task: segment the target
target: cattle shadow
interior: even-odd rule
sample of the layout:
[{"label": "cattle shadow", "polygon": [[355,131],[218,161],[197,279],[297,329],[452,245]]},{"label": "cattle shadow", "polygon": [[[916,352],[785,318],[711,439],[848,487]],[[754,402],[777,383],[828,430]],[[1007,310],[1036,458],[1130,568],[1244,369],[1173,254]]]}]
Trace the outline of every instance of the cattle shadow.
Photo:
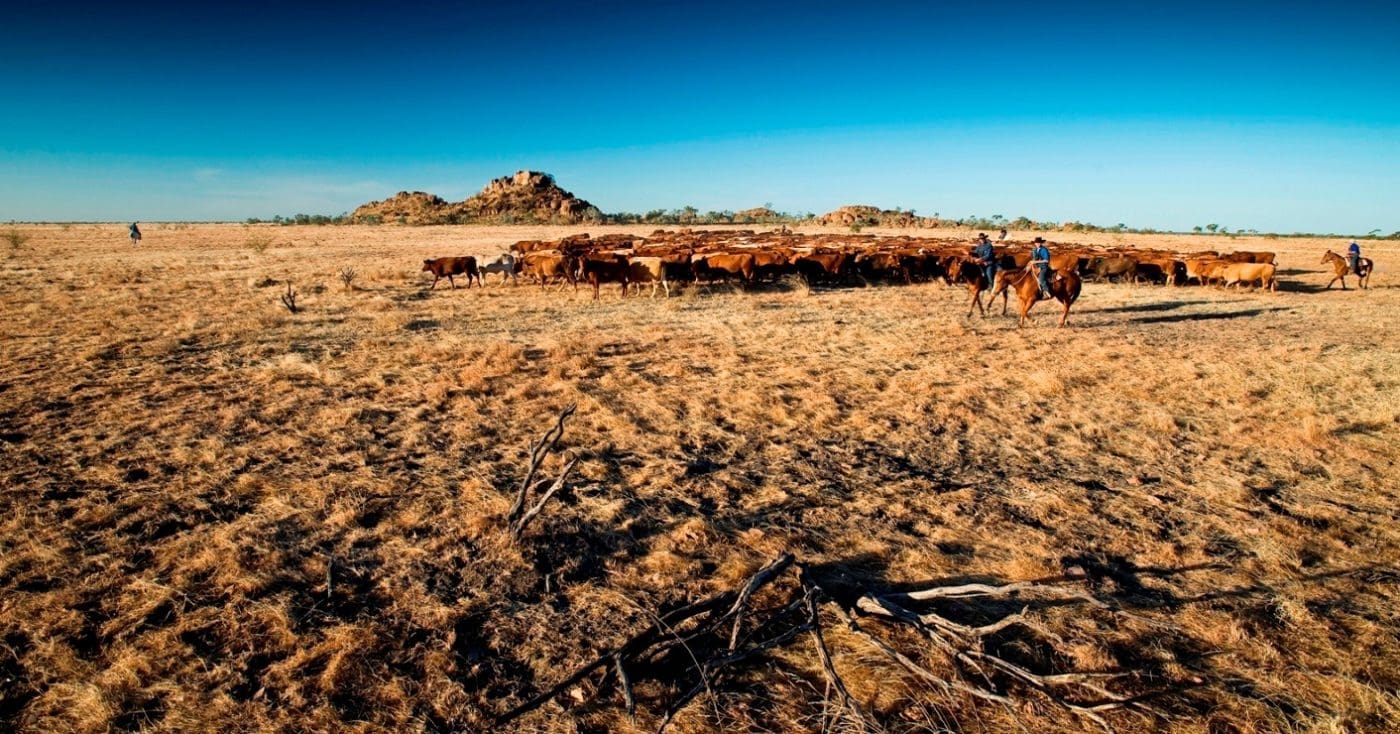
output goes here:
[{"label": "cattle shadow", "polygon": [[1203,300],[1190,300],[1188,301],[1166,301],[1101,308],[1081,311],[1085,313],[1133,313],[1169,311],[1191,306],[1209,304],[1214,302]]},{"label": "cattle shadow", "polygon": [[1129,319],[1129,323],[1149,324],[1228,320],[1254,317],[1262,314],[1281,311],[1289,311],[1293,309],[1286,307],[1273,307],[1269,308],[1259,308],[1228,312],[1216,312],[1196,314],[1175,314],[1164,316],[1146,316]]},{"label": "cattle shadow", "polygon": [[1278,280],[1277,285],[1279,292],[1312,294],[1325,293],[1328,289],[1323,285],[1290,280]]}]

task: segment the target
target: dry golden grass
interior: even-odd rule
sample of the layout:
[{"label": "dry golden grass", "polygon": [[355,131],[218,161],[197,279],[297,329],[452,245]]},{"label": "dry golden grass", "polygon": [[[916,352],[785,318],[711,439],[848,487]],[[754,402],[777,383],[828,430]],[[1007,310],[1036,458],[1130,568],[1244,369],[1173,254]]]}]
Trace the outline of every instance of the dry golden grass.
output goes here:
[{"label": "dry golden grass", "polygon": [[[135,250],[120,226],[20,226],[33,239],[0,261],[0,499],[0,727],[29,731],[475,731],[608,645],[649,624],[651,611],[730,587],[785,549],[844,582],[878,587],[938,579],[1024,580],[1082,571],[1094,592],[1154,624],[1116,623],[1069,606],[1034,612],[1065,640],[1059,655],[1079,669],[1130,670],[1198,684],[1163,697],[1173,721],[1120,712],[1109,717],[1122,731],[1391,731],[1400,728],[1397,500],[1400,496],[1400,292],[1387,270],[1397,248],[1367,247],[1380,266],[1371,292],[1320,292],[1324,241],[1063,235],[1076,241],[1279,251],[1285,279],[1280,294],[1089,284],[1067,330],[1053,330],[1050,309],[1024,331],[1010,318],[964,319],[966,291],[937,284],[841,290],[690,291],[665,301],[505,286],[427,293],[423,257],[501,252],[513,240],[566,235],[560,228],[150,226]],[[827,637],[851,691],[891,731],[966,730],[1080,731],[1094,728],[1024,690],[1017,711],[937,694],[834,625]],[[806,731],[822,726],[824,679],[805,637],[693,703],[674,723],[674,731]],[[530,444],[568,403],[580,405],[561,443],[580,462],[572,488],[514,545],[500,525]],[[614,703],[563,708],[560,700],[511,724],[516,731],[652,731],[663,690],[652,684],[635,724]],[[296,316],[277,303],[288,279],[302,295]]]}]

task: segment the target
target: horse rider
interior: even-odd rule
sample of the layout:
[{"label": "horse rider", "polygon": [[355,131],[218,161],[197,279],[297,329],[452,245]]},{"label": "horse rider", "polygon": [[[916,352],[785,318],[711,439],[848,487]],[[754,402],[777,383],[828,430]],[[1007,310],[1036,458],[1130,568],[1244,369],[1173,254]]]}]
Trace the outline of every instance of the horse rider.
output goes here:
[{"label": "horse rider", "polygon": [[975,261],[982,266],[989,288],[994,282],[997,269],[997,261],[992,243],[986,233],[979,233],[978,240],[971,253]]},{"label": "horse rider", "polygon": [[1348,261],[1351,271],[1359,277],[1361,274],[1360,264],[1361,258],[1361,251],[1358,243],[1353,240],[1348,247],[1347,256]]},{"label": "horse rider", "polygon": [[1038,237],[1034,240],[1030,263],[1035,269],[1037,280],[1041,293],[1041,299],[1049,299],[1051,295],[1049,283],[1049,278],[1051,270],[1050,259],[1050,252],[1043,238]]},{"label": "horse rider", "polygon": [[136,222],[132,222],[129,227],[129,235],[133,246],[137,245],[142,238],[142,236]]}]

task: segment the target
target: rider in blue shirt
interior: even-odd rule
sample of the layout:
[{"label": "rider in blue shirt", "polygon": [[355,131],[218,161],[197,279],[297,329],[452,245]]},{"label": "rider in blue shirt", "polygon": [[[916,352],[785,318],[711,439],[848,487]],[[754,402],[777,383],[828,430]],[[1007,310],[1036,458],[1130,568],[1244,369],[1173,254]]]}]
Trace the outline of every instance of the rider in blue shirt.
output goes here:
[{"label": "rider in blue shirt", "polygon": [[972,256],[978,264],[982,265],[989,287],[994,282],[997,269],[997,263],[992,243],[984,232],[978,235],[978,242],[972,250]]},{"label": "rider in blue shirt", "polygon": [[1051,271],[1050,262],[1050,252],[1043,238],[1037,237],[1034,241],[1034,246],[1031,252],[1031,263],[1036,269],[1037,279],[1041,292],[1041,297],[1047,299],[1051,297],[1049,283],[1049,276]]},{"label": "rider in blue shirt", "polygon": [[1356,241],[1352,241],[1349,246],[1348,251],[1348,261],[1353,273],[1360,275],[1360,264],[1361,254],[1359,245]]}]

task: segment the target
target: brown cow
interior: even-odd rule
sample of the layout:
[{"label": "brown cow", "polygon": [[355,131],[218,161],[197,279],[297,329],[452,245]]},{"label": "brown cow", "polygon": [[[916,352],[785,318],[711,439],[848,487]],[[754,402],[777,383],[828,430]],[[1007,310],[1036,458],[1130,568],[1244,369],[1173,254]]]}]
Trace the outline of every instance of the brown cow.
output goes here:
[{"label": "brown cow", "polygon": [[1234,284],[1238,288],[1245,282],[1253,283],[1258,281],[1259,287],[1277,291],[1276,266],[1272,264],[1246,263],[1225,263],[1222,268],[1223,285],[1227,287]]},{"label": "brown cow", "polygon": [[790,253],[780,250],[756,250],[752,253],[754,258],[754,279],[770,279],[776,281],[791,271],[790,260]]},{"label": "brown cow", "polygon": [[752,282],[755,266],[755,259],[752,254],[744,253],[715,253],[692,258],[692,266],[697,281],[702,279],[707,280],[726,279],[731,276],[738,276],[744,284]]},{"label": "brown cow", "polygon": [[630,273],[627,257],[606,253],[598,253],[586,256],[579,260],[577,275],[579,280],[587,281],[593,288],[593,300],[599,300],[600,285],[605,282],[613,282],[620,283],[622,297],[626,297]]},{"label": "brown cow", "polygon": [[897,280],[906,283],[911,282],[910,274],[902,257],[898,253],[884,252],[867,252],[856,255],[854,263],[858,275],[865,280]]},{"label": "brown cow", "polygon": [[800,276],[810,284],[823,280],[841,281],[847,278],[849,274],[849,257],[846,253],[838,252],[815,252],[798,255],[793,262]]},{"label": "brown cow", "polygon": [[481,278],[474,256],[462,256],[460,257],[448,257],[432,259],[424,259],[422,271],[433,272],[434,280],[430,290],[435,289],[436,283],[443,277],[447,277],[452,288],[455,289],[454,275],[461,274],[467,274],[467,288],[471,287],[473,278],[480,284]]},{"label": "brown cow", "polygon": [[1131,257],[1118,256],[1097,258],[1094,264],[1095,282],[1101,282],[1104,278],[1117,276],[1126,281],[1136,280],[1137,260]]},{"label": "brown cow", "polygon": [[1144,280],[1155,283],[1159,282],[1165,285],[1176,285],[1182,281],[1184,270],[1184,265],[1181,261],[1168,257],[1153,256],[1139,258],[1134,276],[1134,283]]},{"label": "brown cow", "polygon": [[521,260],[521,273],[527,277],[537,279],[542,288],[550,281],[558,279],[561,285],[566,281],[576,284],[571,259],[558,251],[537,251],[526,254]]},{"label": "brown cow", "polygon": [[669,299],[670,291],[670,286],[667,276],[666,262],[660,257],[631,257],[628,262],[628,279],[629,283],[635,284],[639,295],[642,284],[649,282],[653,285],[650,296],[654,299],[658,285],[665,289],[665,294]]},{"label": "brown cow", "polygon": [[1276,264],[1275,252],[1260,252],[1238,251],[1230,253],[1222,258],[1228,262],[1241,263]]},{"label": "brown cow", "polygon": [[1206,275],[1209,267],[1212,263],[1224,262],[1213,256],[1208,256],[1204,257],[1193,257],[1189,258],[1184,261],[1184,273],[1180,284],[1188,284],[1190,280],[1194,279],[1203,286],[1207,281]]}]

